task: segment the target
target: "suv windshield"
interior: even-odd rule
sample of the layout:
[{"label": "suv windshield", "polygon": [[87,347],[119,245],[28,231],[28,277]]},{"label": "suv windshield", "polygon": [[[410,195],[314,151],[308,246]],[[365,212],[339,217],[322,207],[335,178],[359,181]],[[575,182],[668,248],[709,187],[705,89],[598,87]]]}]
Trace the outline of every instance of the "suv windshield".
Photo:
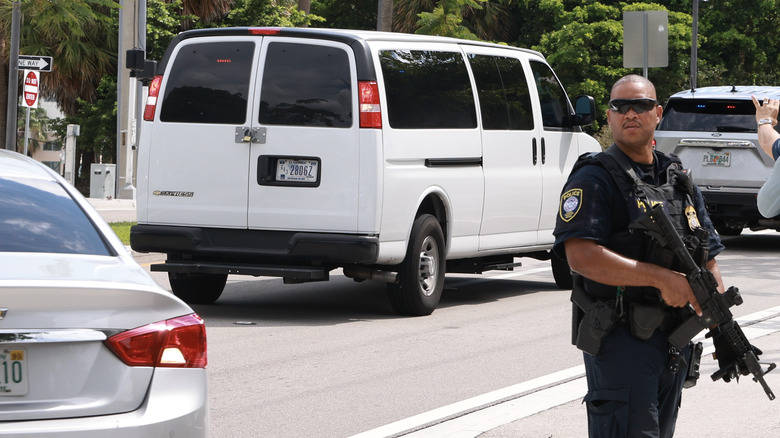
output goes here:
[{"label": "suv windshield", "polygon": [[0,178],[0,252],[77,253],[83,254],[110,255],[109,251],[100,234],[89,219],[76,203],[60,185],[52,181],[21,178],[8,179]]},{"label": "suv windshield", "polygon": [[751,100],[726,100],[720,99],[716,100],[702,99],[672,99],[666,104],[662,120],[659,125],[658,130],[676,131],[723,132],[757,132],[757,127],[755,119],[755,108]]}]

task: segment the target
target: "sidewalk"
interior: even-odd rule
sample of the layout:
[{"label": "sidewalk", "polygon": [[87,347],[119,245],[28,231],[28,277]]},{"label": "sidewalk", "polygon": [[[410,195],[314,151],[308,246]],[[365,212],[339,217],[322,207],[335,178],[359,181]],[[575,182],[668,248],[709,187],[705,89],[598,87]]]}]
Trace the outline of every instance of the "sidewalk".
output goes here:
[{"label": "sidewalk", "polygon": [[132,199],[106,199],[88,198],[88,200],[92,206],[96,209],[107,222],[136,222],[136,201]]}]

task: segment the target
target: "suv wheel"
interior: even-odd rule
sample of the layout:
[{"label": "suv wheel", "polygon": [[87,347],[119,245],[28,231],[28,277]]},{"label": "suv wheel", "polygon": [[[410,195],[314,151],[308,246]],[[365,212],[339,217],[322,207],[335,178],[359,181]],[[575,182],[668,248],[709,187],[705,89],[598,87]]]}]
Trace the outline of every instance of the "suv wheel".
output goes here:
[{"label": "suv wheel", "polygon": [[419,217],[414,221],[405,259],[400,266],[398,283],[388,283],[387,288],[388,296],[391,304],[396,313],[411,316],[422,316],[431,314],[436,307],[441,297],[444,282],[445,266],[445,250],[443,233],[440,224],[434,216],[426,214]]},{"label": "suv wheel", "polygon": [[742,227],[738,227],[720,226],[721,227],[716,227],[717,232],[721,235],[724,236],[738,236],[742,233],[743,229]]}]

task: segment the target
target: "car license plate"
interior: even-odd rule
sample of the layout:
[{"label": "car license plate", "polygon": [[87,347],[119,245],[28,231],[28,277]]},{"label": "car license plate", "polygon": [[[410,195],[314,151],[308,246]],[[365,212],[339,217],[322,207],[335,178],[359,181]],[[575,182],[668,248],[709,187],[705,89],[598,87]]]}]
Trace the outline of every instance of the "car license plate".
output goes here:
[{"label": "car license plate", "polygon": [[730,167],[730,162],[731,154],[728,152],[722,153],[718,153],[708,152],[704,154],[702,163],[705,167],[709,165],[713,166]]},{"label": "car license plate", "polygon": [[26,360],[26,351],[23,349],[0,349],[0,397],[5,396],[22,396],[27,394],[28,390],[28,384]]},{"label": "car license plate", "polygon": [[318,176],[318,160],[304,160],[282,159],[278,159],[277,164],[276,181],[297,182],[316,183]]}]

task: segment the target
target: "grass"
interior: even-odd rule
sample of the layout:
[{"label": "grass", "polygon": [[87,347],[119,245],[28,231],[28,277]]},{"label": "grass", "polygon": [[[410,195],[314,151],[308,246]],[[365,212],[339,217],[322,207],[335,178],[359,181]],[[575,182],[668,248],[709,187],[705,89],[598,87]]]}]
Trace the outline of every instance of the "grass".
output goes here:
[{"label": "grass", "polygon": [[113,222],[109,224],[114,231],[120,239],[125,245],[129,245],[130,233],[130,228],[137,223],[135,222]]}]

